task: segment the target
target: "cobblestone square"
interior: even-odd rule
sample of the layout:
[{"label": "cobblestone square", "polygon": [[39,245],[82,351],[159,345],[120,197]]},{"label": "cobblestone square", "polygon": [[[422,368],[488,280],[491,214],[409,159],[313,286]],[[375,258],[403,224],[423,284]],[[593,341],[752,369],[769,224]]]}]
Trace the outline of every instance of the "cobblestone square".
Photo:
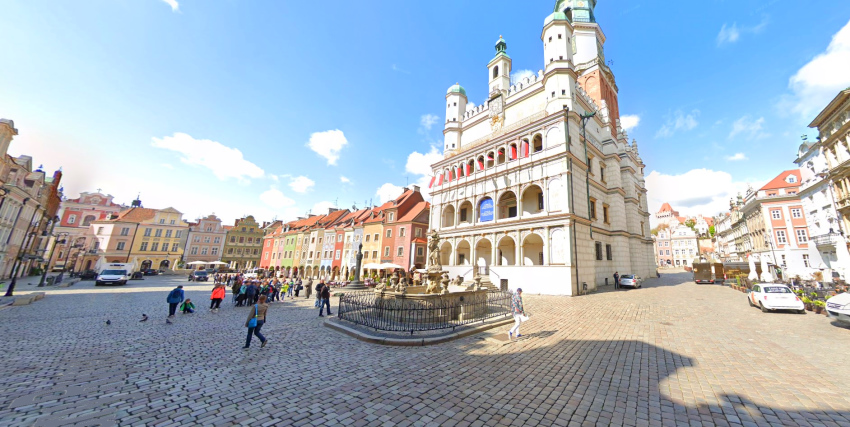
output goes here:
[{"label": "cobblestone square", "polygon": [[[533,318],[522,326],[522,339],[506,342],[506,328],[430,347],[392,347],[367,344],[324,327],[309,299],[273,303],[263,333],[271,340],[265,349],[256,340],[249,351],[242,350],[248,308],[232,307],[229,294],[219,313],[208,312],[210,284],[187,283],[182,276],[153,277],[121,287],[94,287],[92,281],[47,291],[47,297],[28,306],[0,308],[3,366],[0,370],[0,425],[401,425],[493,426],[498,425],[760,425],[850,425],[850,402],[843,391],[850,378],[844,365],[850,331],[816,314],[764,313],[748,306],[744,295],[727,287],[695,285],[687,272],[646,281],[643,289],[615,291],[611,289],[578,298],[525,295],[526,305]],[[196,314],[178,315],[173,324],[165,324],[167,294],[177,283],[186,286],[186,294],[200,308]],[[21,293],[34,290],[23,281]],[[151,320],[138,322],[144,312]]]}]

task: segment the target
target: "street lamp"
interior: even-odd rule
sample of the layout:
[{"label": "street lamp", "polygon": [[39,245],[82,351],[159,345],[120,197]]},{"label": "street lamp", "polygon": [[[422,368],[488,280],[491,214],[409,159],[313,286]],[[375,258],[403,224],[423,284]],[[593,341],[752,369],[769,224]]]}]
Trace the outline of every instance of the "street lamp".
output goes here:
[{"label": "street lamp", "polygon": [[[71,234],[67,232],[60,232],[55,236],[56,238],[48,256],[46,265],[43,272],[38,286],[40,287],[44,286],[46,280],[46,276],[51,263],[54,252],[57,245],[60,244],[64,245],[67,241],[59,237],[64,236],[66,238]],[[56,219],[58,220],[58,216]],[[55,221],[54,224],[55,227]]]}]

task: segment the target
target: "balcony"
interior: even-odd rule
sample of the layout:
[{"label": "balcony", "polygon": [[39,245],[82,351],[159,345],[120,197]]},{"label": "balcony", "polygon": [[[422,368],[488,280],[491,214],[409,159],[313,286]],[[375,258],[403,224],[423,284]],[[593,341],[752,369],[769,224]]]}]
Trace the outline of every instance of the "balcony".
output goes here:
[{"label": "balcony", "polygon": [[838,233],[828,233],[828,234],[816,236],[811,237],[810,241],[815,243],[816,246],[820,247],[835,246],[837,239],[839,235]]}]

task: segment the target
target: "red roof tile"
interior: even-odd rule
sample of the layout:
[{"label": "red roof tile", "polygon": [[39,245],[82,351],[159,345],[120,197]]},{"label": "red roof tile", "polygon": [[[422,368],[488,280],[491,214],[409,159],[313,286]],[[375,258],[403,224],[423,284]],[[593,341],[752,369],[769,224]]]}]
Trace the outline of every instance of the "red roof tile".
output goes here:
[{"label": "red roof tile", "polygon": [[[801,175],[799,169],[793,170],[788,170],[781,173],[765,185],[759,190],[768,190],[784,188],[798,188],[801,184]],[[790,183],[786,181],[786,180],[789,175],[793,175],[795,178],[795,183]]]}]

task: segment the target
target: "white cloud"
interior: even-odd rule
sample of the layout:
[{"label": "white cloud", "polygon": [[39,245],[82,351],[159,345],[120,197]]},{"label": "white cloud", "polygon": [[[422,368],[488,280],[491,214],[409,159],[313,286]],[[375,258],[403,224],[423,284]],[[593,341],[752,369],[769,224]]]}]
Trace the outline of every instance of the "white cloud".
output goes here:
[{"label": "white cloud", "polygon": [[175,169],[173,165],[166,163],[164,163],[160,166],[166,169],[173,170]]},{"label": "white cloud", "polygon": [[514,71],[511,75],[511,84],[513,85],[519,83],[524,79],[528,77],[533,77],[537,74],[534,71],[526,69],[522,69],[524,70],[520,70]]},{"label": "white cloud", "polygon": [[351,180],[348,178],[344,176],[340,176],[340,182],[343,183],[351,183]]},{"label": "white cloud", "polygon": [[764,17],[760,23],[754,26],[743,26],[739,28],[736,22],[735,22],[730,26],[724,23],[720,31],[717,36],[716,41],[718,46],[734,43],[738,41],[743,33],[757,34],[762,32],[768,24],[768,18]]},{"label": "white cloud", "polygon": [[295,205],[295,201],[287,197],[280,191],[275,187],[275,186],[271,186],[268,190],[262,193],[259,197],[261,201],[270,207],[276,209],[280,209],[286,207],[290,207]]},{"label": "white cloud", "polygon": [[470,111],[476,107],[476,105],[475,103],[470,101],[471,102],[467,102],[466,111]]},{"label": "white cloud", "polygon": [[825,52],[819,54],[797,71],[795,75],[790,78],[789,85],[792,94],[786,97],[781,106],[791,110],[808,120],[814,119],[815,115],[819,112],[836,96],[838,92],[850,86],[850,31],[850,21],[834,35]]},{"label": "white cloud", "polygon": [[305,176],[299,176],[291,179],[289,185],[292,190],[299,193],[305,193],[314,187],[315,183],[314,181]]},{"label": "white cloud", "polygon": [[403,191],[403,187],[397,186],[390,183],[385,183],[377,190],[376,194],[381,204],[385,203],[390,200],[392,200],[401,195]]},{"label": "white cloud", "polygon": [[409,173],[417,175],[425,175],[429,176],[433,175],[431,165],[443,159],[443,156],[435,146],[431,146],[430,152],[423,154],[415,151],[409,155],[407,161],[405,169]]},{"label": "white cloud", "polygon": [[734,122],[728,138],[731,139],[738,135],[742,134],[752,139],[761,139],[770,135],[763,131],[763,127],[765,119],[762,117],[758,119],[754,120],[748,116],[744,116]]},{"label": "white cloud", "polygon": [[420,121],[420,126],[426,130],[431,130],[434,124],[435,124],[439,121],[439,117],[435,115],[431,114],[426,114],[421,116]]},{"label": "white cloud", "polygon": [[161,0],[170,6],[173,12],[175,12],[179,11],[179,5],[177,1],[175,0]]},{"label": "white cloud", "polygon": [[744,153],[739,152],[731,156],[727,156],[725,160],[732,161],[739,161],[748,160],[748,159]]},{"label": "white cloud", "polygon": [[657,132],[655,136],[657,138],[665,138],[673,136],[677,131],[688,131],[693,129],[698,126],[698,121],[695,119],[699,116],[700,111],[695,109],[688,114],[683,113],[680,109],[666,116],[666,122]]},{"label": "white cloud", "polygon": [[262,178],[265,174],[262,168],[244,158],[242,152],[235,148],[228,147],[218,142],[204,139],[202,140],[196,139],[187,134],[178,132],[173,135],[160,138],[152,137],[152,146],[181,153],[180,161],[186,164],[209,168],[217,178],[223,180],[233,178],[243,183],[248,183],[250,178]]},{"label": "white cloud", "polygon": [[735,181],[728,172],[705,169],[693,169],[683,174],[675,175],[666,175],[653,170],[646,178],[646,185],[650,212],[657,212],[662,204],[666,202],[670,204],[683,215],[693,215],[700,214],[708,216],[728,211],[730,198],[737,197],[738,192],[745,193],[748,183]]},{"label": "white cloud", "polygon": [[320,215],[318,214],[327,215],[330,208],[334,208],[336,207],[334,203],[329,201],[322,201],[315,204],[312,209],[310,213]]},{"label": "white cloud", "polygon": [[630,131],[635,128],[639,125],[641,119],[639,115],[620,115],[620,123],[622,128],[627,131]]},{"label": "white cloud", "polygon": [[397,66],[396,64],[392,64],[391,69],[394,71],[399,72],[405,74],[410,74],[410,72]]},{"label": "white cloud", "polygon": [[330,131],[318,132],[312,134],[307,145],[310,149],[327,159],[327,165],[335,165],[339,157],[339,153],[348,142],[341,130],[331,130]]}]

